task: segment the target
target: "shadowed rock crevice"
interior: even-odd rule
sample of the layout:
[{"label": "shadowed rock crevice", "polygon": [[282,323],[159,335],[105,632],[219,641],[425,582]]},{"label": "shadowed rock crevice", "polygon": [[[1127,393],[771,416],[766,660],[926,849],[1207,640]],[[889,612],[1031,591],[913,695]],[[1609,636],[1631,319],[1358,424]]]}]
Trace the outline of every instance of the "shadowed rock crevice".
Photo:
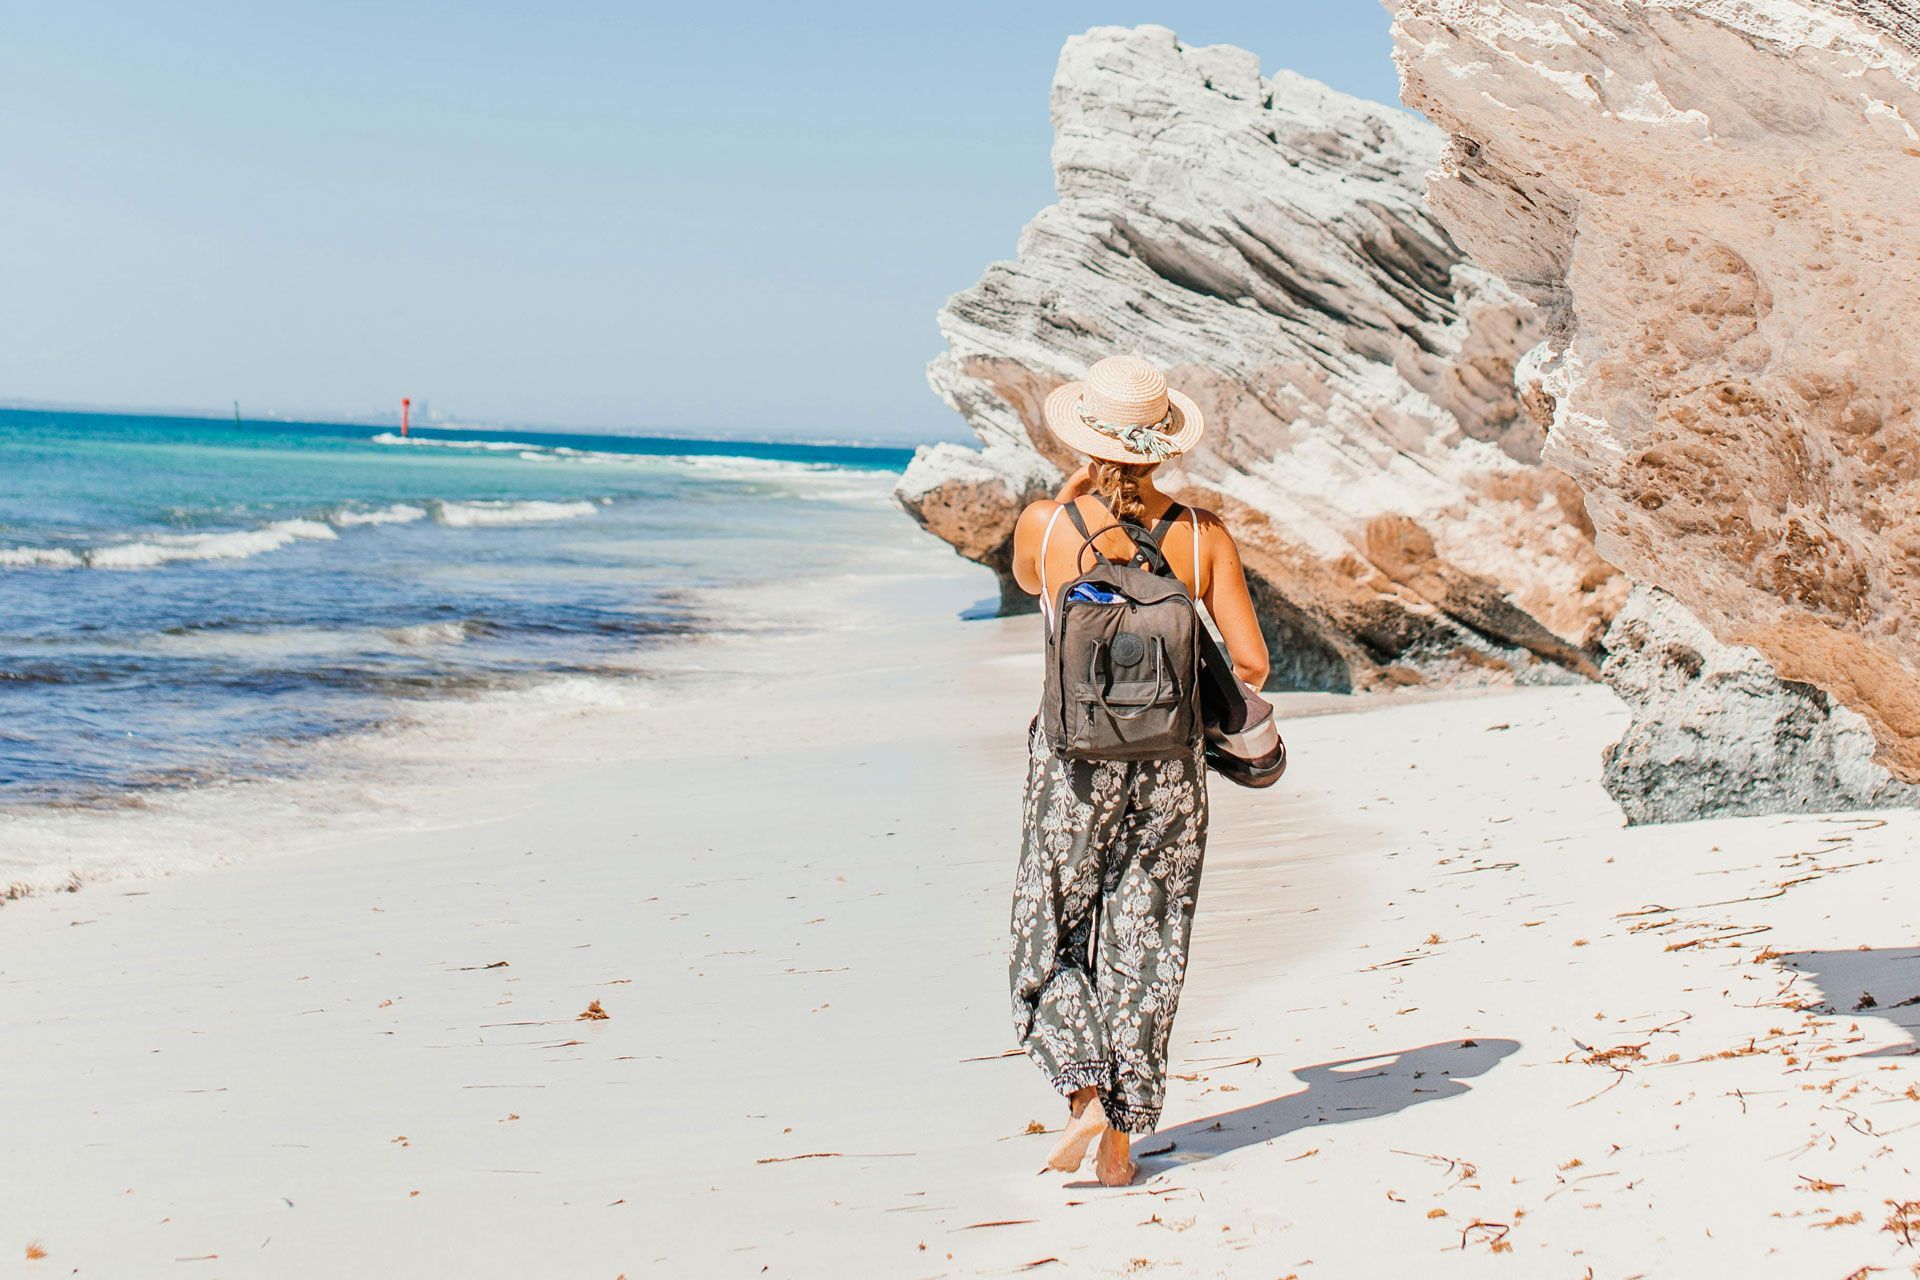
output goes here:
[{"label": "shadowed rock crevice", "polygon": [[1196,487],[1180,490],[1180,499],[1220,514],[1233,529],[1273,660],[1270,689],[1341,692],[1433,682],[1459,684],[1498,682],[1535,684],[1597,678],[1592,655],[1561,640],[1482,579],[1438,558],[1431,538],[1405,518],[1379,517],[1367,548],[1327,565],[1286,540],[1283,530],[1262,513],[1219,492]]},{"label": "shadowed rock crevice", "polygon": [[1250,571],[1246,578],[1271,658],[1270,673],[1266,688],[1273,691],[1352,693],[1354,687],[1351,663],[1329,635],[1326,625],[1286,598],[1279,587],[1260,574]]}]

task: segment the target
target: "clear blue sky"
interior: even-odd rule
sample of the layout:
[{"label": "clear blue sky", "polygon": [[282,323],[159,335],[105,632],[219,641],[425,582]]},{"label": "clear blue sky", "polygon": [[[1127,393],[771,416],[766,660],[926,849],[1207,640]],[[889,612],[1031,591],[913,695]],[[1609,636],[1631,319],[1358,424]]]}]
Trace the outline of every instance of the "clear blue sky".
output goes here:
[{"label": "clear blue sky", "polygon": [[1052,197],[1046,91],[1062,39],[1092,25],[1162,22],[1191,43],[1228,42],[1354,93],[1394,100],[1386,14],[1373,0],[1187,3],[771,4],[244,3],[76,3],[11,6],[0,54],[0,398],[118,404],[371,414],[410,394],[467,421],[903,439],[958,435],[958,420],[926,390],[922,369],[940,346],[932,315],[991,260],[1012,256],[1019,227]]}]

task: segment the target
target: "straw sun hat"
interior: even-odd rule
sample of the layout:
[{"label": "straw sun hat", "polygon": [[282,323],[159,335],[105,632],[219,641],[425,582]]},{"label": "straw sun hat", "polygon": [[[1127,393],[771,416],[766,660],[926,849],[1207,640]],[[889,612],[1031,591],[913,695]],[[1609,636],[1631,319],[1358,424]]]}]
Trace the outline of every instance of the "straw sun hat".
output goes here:
[{"label": "straw sun hat", "polygon": [[1048,395],[1043,413],[1049,430],[1067,447],[1098,459],[1136,464],[1166,461],[1184,454],[1197,443],[1204,429],[1203,416],[1192,398],[1169,388],[1163,375],[1149,363],[1135,356],[1115,356],[1093,364],[1084,380],[1066,383]]}]

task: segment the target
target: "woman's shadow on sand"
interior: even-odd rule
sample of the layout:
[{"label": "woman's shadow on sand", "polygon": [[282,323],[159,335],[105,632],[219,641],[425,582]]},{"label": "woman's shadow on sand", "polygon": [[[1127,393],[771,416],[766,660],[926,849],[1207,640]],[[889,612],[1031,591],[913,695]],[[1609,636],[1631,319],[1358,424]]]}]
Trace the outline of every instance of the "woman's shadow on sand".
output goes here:
[{"label": "woman's shadow on sand", "polygon": [[1519,1047],[1518,1042],[1502,1039],[1467,1039],[1431,1044],[1402,1051],[1323,1063],[1294,1070],[1305,1089],[1232,1111],[1191,1121],[1142,1140],[1142,1172],[1149,1175],[1173,1166],[1200,1161],[1312,1127],[1393,1114],[1412,1106],[1469,1093],[1467,1080],[1483,1075]]}]

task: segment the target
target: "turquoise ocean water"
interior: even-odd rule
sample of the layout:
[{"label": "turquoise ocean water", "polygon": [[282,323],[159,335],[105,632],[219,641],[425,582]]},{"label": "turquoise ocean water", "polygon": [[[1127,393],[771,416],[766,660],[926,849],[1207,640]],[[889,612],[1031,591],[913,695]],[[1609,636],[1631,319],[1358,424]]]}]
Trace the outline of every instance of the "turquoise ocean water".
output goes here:
[{"label": "turquoise ocean water", "polygon": [[747,586],[779,572],[773,549],[799,531],[819,555],[854,551],[909,450],[478,430],[416,430],[408,441],[383,428],[325,423],[269,423],[16,410],[0,411],[0,807],[114,806],[146,794],[296,767],[301,743],[380,724],[419,700],[458,697],[582,673],[644,678],[649,648],[714,625],[702,611],[703,590]]}]

